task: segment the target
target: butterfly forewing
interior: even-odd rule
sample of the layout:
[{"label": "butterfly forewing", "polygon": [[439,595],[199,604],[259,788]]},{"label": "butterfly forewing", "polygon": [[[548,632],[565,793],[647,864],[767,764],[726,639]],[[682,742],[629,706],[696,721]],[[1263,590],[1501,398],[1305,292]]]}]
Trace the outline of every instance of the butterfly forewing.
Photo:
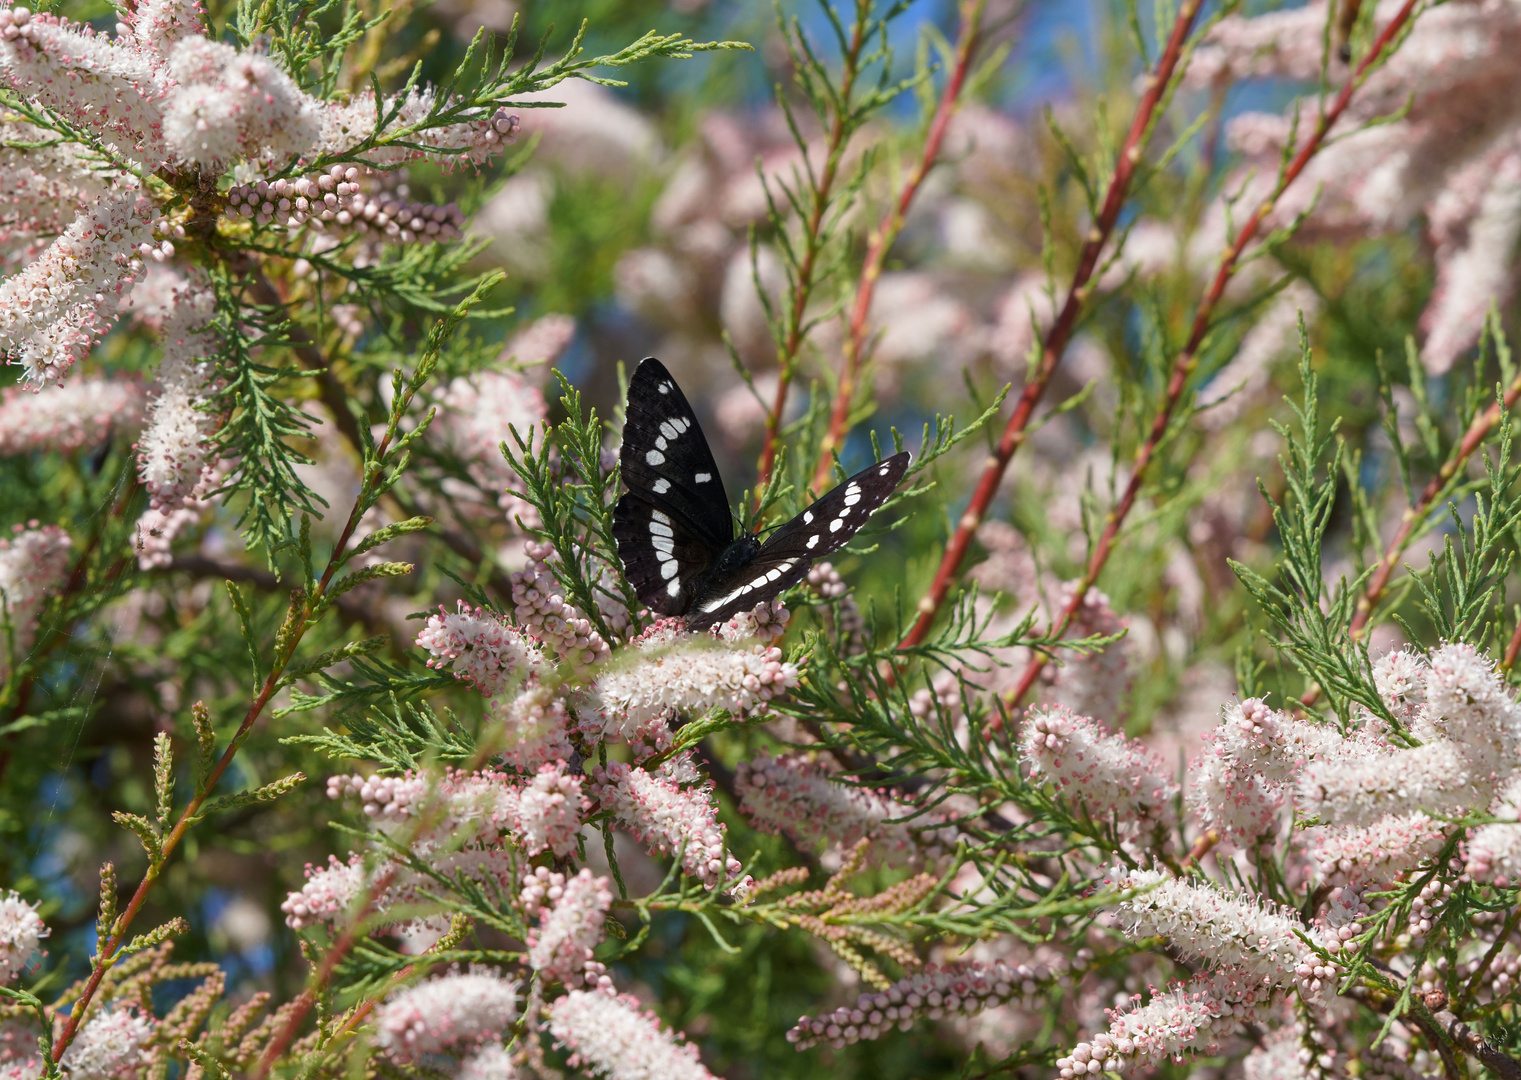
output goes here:
[{"label": "butterfly forewing", "polygon": [[903,451],[852,476],[774,532],[753,561],[726,580],[709,581],[686,620],[690,629],[704,629],[772,598],[806,578],[814,559],[842,548],[896,489],[907,469],[911,455]]},{"label": "butterfly forewing", "polygon": [[643,601],[659,614],[682,614],[691,603],[698,584],[733,537],[733,525],[725,491],[710,449],[690,406],[667,369],[651,357],[640,364],[630,383],[620,461],[621,476],[628,490],[615,507],[614,535],[631,584]]}]

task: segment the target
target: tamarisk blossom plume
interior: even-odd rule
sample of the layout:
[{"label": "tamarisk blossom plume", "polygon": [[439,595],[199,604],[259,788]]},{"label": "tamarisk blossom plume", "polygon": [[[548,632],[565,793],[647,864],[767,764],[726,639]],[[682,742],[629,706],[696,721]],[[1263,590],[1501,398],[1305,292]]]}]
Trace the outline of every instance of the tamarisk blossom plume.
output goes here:
[{"label": "tamarisk blossom plume", "polygon": [[458,1070],[454,1075],[456,1080],[528,1080],[529,1075],[515,1064],[509,1051],[499,1043],[488,1043],[460,1062]]},{"label": "tamarisk blossom plume", "polygon": [[565,761],[543,764],[524,788],[518,792],[509,819],[512,832],[527,854],[534,856],[548,849],[561,858],[569,858],[576,850],[585,800],[582,794],[583,777],[569,774]]},{"label": "tamarisk blossom plume", "polygon": [[1020,755],[1034,777],[1046,778],[1059,793],[1082,808],[1094,820],[1129,828],[1171,827],[1174,818],[1173,805],[1178,789],[1161,758],[1142,744],[1110,730],[1092,718],[1080,716],[1068,708],[1058,706],[1034,710],[1020,731]]},{"label": "tamarisk blossom plume", "polygon": [[134,430],[142,421],[145,397],[141,383],[129,378],[77,380],[33,394],[13,385],[0,392],[0,455],[16,455],[38,451],[64,453],[98,445],[115,429]]},{"label": "tamarisk blossom plume", "polygon": [[527,940],[529,964],[540,974],[574,988],[587,985],[607,991],[613,986],[604,966],[593,959],[593,950],[605,937],[604,926],[613,898],[608,877],[596,877],[586,867],[570,878],[541,866],[526,877],[520,897],[525,909],[537,915],[538,927],[530,932]]},{"label": "tamarisk blossom plume", "polygon": [[[412,87],[403,94],[384,97],[379,110],[372,92],[357,93],[344,102],[326,102],[316,152],[335,155],[347,152],[369,137],[396,138],[407,144],[375,147],[365,150],[364,158],[379,165],[394,165],[425,157],[449,169],[464,164],[480,165],[489,161],[515,140],[520,128],[519,118],[500,107],[489,117],[423,130],[410,130],[425,122],[437,103],[436,92],[431,88]],[[376,119],[383,112],[387,119],[383,128],[376,132]]]},{"label": "tamarisk blossom plume", "polygon": [[438,397],[440,413],[429,433],[466,464],[471,479],[485,492],[495,496],[500,507],[523,518],[526,524],[538,523],[531,506],[508,491],[519,481],[499,448],[504,443],[516,450],[512,431],[527,442],[547,414],[543,393],[518,372],[503,370],[486,370],[467,377],[462,375],[452,380]]},{"label": "tamarisk blossom plume", "polygon": [[0,120],[0,259],[11,248],[63,233],[85,205],[98,199],[108,190],[108,181],[93,170],[77,144],[53,141],[49,132],[29,124]]},{"label": "tamarisk blossom plume", "polygon": [[577,327],[576,320],[568,315],[551,313],[540,317],[524,329],[516,333],[503,349],[500,358],[523,366],[536,365],[553,365],[571,344],[575,336]]},{"label": "tamarisk blossom plume", "polygon": [[[1513,3],[1483,1],[1442,5],[1422,13],[1413,35],[1361,84],[1342,123],[1342,135],[1313,159],[1298,182],[1279,201],[1267,227],[1286,225],[1311,210],[1299,233],[1309,238],[1401,232],[1423,216],[1434,243],[1437,281],[1420,323],[1425,332],[1421,358],[1430,374],[1444,373],[1478,338],[1488,306],[1511,295],[1517,282],[1513,251],[1521,232],[1521,116],[1515,107],[1521,80],[1514,58],[1521,43],[1521,11]],[[1186,83],[1201,89],[1229,76],[1302,80],[1315,93],[1322,76],[1322,35],[1328,17],[1326,0],[1316,0],[1301,7],[1252,17],[1229,15],[1212,27],[1187,70]],[[1225,188],[1249,206],[1274,184],[1280,152],[1317,122],[1312,97],[1281,114],[1243,113],[1229,123],[1226,139],[1242,155],[1241,172]],[[1400,5],[1386,0],[1374,10],[1374,26],[1385,26]],[[1215,230],[1225,227],[1226,208],[1214,209]]]},{"label": "tamarisk blossom plume", "polygon": [[505,624],[499,617],[483,608],[471,608],[460,600],[454,613],[440,606],[439,614],[430,616],[415,643],[430,654],[429,667],[450,669],[457,678],[490,697],[519,685],[544,661],[538,646],[517,628]]},{"label": "tamarisk blossom plume", "polygon": [[1206,829],[1214,831],[1221,839],[1248,849],[1275,832],[1292,783],[1312,760],[1339,752],[1344,739],[1333,729],[1274,710],[1260,699],[1252,698],[1225,707],[1221,725],[1205,734],[1203,752],[1189,766],[1187,787],[1190,809]]},{"label": "tamarisk blossom plume", "polygon": [[920,808],[897,800],[884,792],[842,783],[831,778],[833,769],[798,753],[774,757],[763,754],[753,760],[738,764],[734,786],[742,809],[756,827],[764,832],[785,834],[804,851],[824,847],[851,849],[864,838],[872,840],[868,860],[872,865],[905,866],[940,856],[955,847],[956,829],[940,824],[937,817],[925,816],[917,826],[914,820]]},{"label": "tamarisk blossom plume", "polygon": [[1030,998],[1051,975],[1044,967],[1000,961],[988,964],[973,962],[946,967],[933,966],[899,981],[884,991],[861,994],[853,1006],[841,1006],[828,1015],[800,1018],[786,1036],[801,1052],[825,1040],[838,1049],[855,1042],[875,1040],[894,1027],[907,1032],[918,1019],[970,1016],[1020,996]]},{"label": "tamarisk blossom plume", "polygon": [[557,557],[552,544],[529,541],[524,544],[530,561],[527,567],[510,575],[515,619],[528,635],[550,647],[562,658],[578,664],[590,664],[605,660],[611,655],[611,647],[581,610],[566,599],[551,569],[551,561]]},{"label": "tamarisk blossom plume", "polygon": [[322,104],[302,91],[270,58],[195,34],[180,39],[169,52],[169,70],[177,85],[164,113],[163,130],[167,149],[176,159],[215,175],[233,160],[283,162],[308,152],[320,136]]},{"label": "tamarisk blossom plume", "polygon": [[713,1080],[713,1075],[699,1062],[696,1048],[665,1032],[654,1014],[642,1010],[639,1000],[629,995],[616,996],[600,991],[575,990],[554,1002],[549,1008],[549,1029],[559,1044],[572,1051],[571,1066],[611,1080]]},{"label": "tamarisk blossom plume", "polygon": [[1514,820],[1521,817],[1521,779],[1512,779],[1490,812],[1508,821],[1473,828],[1464,848],[1466,859],[1465,872],[1475,880],[1490,883],[1502,889],[1521,881],[1521,824]]},{"label": "tamarisk blossom plume", "polygon": [[1247,894],[1237,894],[1183,880],[1161,871],[1136,870],[1118,876],[1111,883],[1115,888],[1144,890],[1121,904],[1130,931],[1137,935],[1162,935],[1181,955],[1215,967],[1248,984],[1274,988],[1297,989],[1307,997],[1319,995],[1338,971],[1335,966],[1324,964],[1298,934],[1304,929],[1294,914]]},{"label": "tamarisk blossom plume", "polygon": [[605,733],[627,741],[652,740],[658,746],[666,734],[666,722],[674,709],[700,716],[721,708],[737,718],[765,712],[769,701],[797,684],[799,676],[796,666],[784,660],[781,649],[760,644],[724,647],[703,636],[682,634],[678,620],[661,620],[634,641],[622,665],[599,674],[593,695],[605,718]]},{"label": "tamarisk blossom plume", "polygon": [[281,907],[288,925],[296,929],[320,923],[336,923],[366,889],[383,885],[372,899],[374,910],[382,913],[397,905],[426,902],[434,880],[407,867],[393,856],[394,844],[401,844],[438,873],[506,887],[517,878],[516,857],[506,843],[519,811],[518,780],[506,774],[489,771],[470,773],[451,769],[441,776],[413,773],[396,776],[337,775],[329,778],[327,790],[331,799],[357,794],[373,827],[390,841],[375,843],[376,865],[367,873],[362,855],[354,854],[346,865],[330,855],[327,867],[306,866],[307,882],[301,891],[291,893]]},{"label": "tamarisk blossom plume", "polygon": [[9,631],[0,630],[0,680],[9,675],[12,658],[24,657],[34,641],[40,610],[46,595],[61,584],[67,572],[71,538],[56,526],[39,527],[35,520],[26,527],[14,526],[12,538],[0,538],[0,602]]},{"label": "tamarisk blossom plume", "polygon": [[75,126],[92,133],[152,171],[168,163],[169,153],[163,139],[163,105],[175,86],[163,56],[95,32],[92,28],[48,14],[34,14],[25,6],[0,5],[0,76],[18,93]]},{"label": "tamarisk blossom plume", "polygon": [[151,1018],[141,1015],[131,1006],[102,1008],[87,1020],[58,1063],[73,1080],[121,1080],[138,1075],[141,1068],[153,1059],[150,1042],[154,1034],[154,1025]]},{"label": "tamarisk blossom plume", "polygon": [[125,182],[122,187],[101,197],[82,212],[44,252],[17,273],[0,283],[0,353],[23,365],[25,382],[33,390],[62,381],[72,366],[83,357],[116,319],[122,293],[143,267],[137,251],[152,237],[153,204]]},{"label": "tamarisk blossom plume", "polygon": [[468,973],[454,972],[408,987],[389,996],[375,1012],[376,1043],[389,1058],[400,1064],[412,1064],[430,1054],[465,1051],[491,1041],[498,1042],[520,1013],[516,983],[485,967],[473,967]]},{"label": "tamarisk blossom plume", "polygon": [[672,854],[681,851],[684,870],[710,890],[727,881],[729,891],[741,900],[749,891],[751,879],[737,880],[742,868],[738,860],[725,854],[725,829],[719,821],[710,786],[683,789],[673,780],[621,762],[611,762],[604,768],[598,768],[592,794],[613,814],[616,821],[639,839],[651,853]]},{"label": "tamarisk blossom plume", "polygon": [[1111,1028],[1089,1040],[1078,1043],[1070,1054],[1057,1060],[1058,1077],[1068,1080],[1159,1065],[1170,1058],[1179,1060],[1186,1053],[1212,1053],[1218,1050],[1223,1039],[1239,1031],[1243,1024],[1262,1024],[1274,1015],[1273,993],[1266,988],[1238,981],[1219,973],[1164,992],[1154,992],[1151,1001],[1141,1006],[1137,994],[1133,1008],[1106,1010]]},{"label": "tamarisk blossom plume", "polygon": [[558,760],[569,760],[574,752],[569,737],[570,712],[561,693],[530,676],[523,688],[514,696],[494,696],[489,703],[489,716],[502,725],[501,739],[503,759],[518,770],[530,771]]},{"label": "tamarisk blossom plume", "polygon": [[41,953],[41,940],[50,935],[50,930],[37,913],[35,907],[23,899],[18,893],[12,891],[0,898],[0,983],[9,982],[28,967]]}]

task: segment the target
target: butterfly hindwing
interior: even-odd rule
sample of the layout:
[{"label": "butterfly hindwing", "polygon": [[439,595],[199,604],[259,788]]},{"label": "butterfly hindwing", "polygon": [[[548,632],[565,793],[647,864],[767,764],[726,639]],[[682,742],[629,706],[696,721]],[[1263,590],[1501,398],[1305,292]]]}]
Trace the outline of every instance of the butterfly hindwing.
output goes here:
[{"label": "butterfly hindwing", "polygon": [[776,530],[762,548],[761,559],[779,560],[789,558],[816,559],[842,548],[890,496],[902,480],[910,461],[910,453],[902,451],[855,474],[822,496],[800,514]]},{"label": "butterfly hindwing", "polygon": [[733,525],[725,491],[709,447],[689,403],[662,363],[650,357],[641,363],[630,382],[620,463],[621,475],[628,489],[615,507],[614,536],[629,579],[642,601],[660,615],[682,614],[690,604],[701,580],[733,538]]},{"label": "butterfly hindwing", "polygon": [[696,631],[726,620],[776,596],[806,578],[816,558],[841,548],[896,489],[907,469],[911,455],[903,451],[852,476],[774,532],[749,564],[727,577],[707,583],[687,616],[687,626]]}]

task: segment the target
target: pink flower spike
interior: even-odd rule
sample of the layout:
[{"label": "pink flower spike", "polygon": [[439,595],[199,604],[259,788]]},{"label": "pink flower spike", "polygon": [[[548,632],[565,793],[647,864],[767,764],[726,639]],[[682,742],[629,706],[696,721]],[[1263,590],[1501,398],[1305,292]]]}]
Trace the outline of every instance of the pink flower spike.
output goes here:
[{"label": "pink flower spike", "polygon": [[615,996],[605,992],[576,990],[552,1003],[549,1012],[549,1029],[557,1041],[572,1051],[571,1065],[610,1080],[714,1080],[713,1076],[698,1060],[696,1048],[667,1033],[653,1014],[643,1011],[638,1000],[629,995]]}]

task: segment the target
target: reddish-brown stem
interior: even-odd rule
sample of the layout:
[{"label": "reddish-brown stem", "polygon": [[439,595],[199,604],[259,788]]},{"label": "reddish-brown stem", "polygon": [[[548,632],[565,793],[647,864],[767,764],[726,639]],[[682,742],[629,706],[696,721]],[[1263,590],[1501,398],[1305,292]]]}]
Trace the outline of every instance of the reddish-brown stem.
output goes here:
[{"label": "reddish-brown stem", "polygon": [[[107,970],[112,966],[116,954],[126,940],[127,930],[143,906],[154,881],[225,772],[277,688],[284,670],[302,639],[317,605],[328,589],[361,517],[360,505],[356,502],[324,572],[305,601],[299,618],[234,736],[161,845],[160,857],[142,878],[129,903],[116,920],[109,937],[100,945],[86,986],[68,1016],[53,1046],[53,1062],[59,1062],[76,1034],[80,1023]],[[392,435],[388,432],[377,446],[372,469],[377,474],[388,451]]]},{"label": "reddish-brown stem", "polygon": [[[1147,438],[1137,453],[1130,478],[1121,497],[1110,513],[1083,575],[1052,627],[1053,636],[1061,633],[1070,622],[1106,564],[1120,530],[1139,495],[1151,463],[1167,431],[1197,363],[1197,356],[1220,300],[1244,253],[1286,189],[1295,181],[1323,146],[1330,130],[1345,111],[1364,76],[1402,30],[1420,0],[1408,0],[1384,29],[1327,110],[1320,115],[1314,131],[1281,174],[1273,191],[1245,221],[1221,261],[1213,281],[1199,303],[1188,340],[1173,366],[1163,403],[1156,415]],[[1036,653],[1007,702],[1017,704],[1028,693],[1049,660],[1045,654]],[[997,716],[989,727],[996,731],[1002,720]]]},{"label": "reddish-brown stem", "polygon": [[1094,290],[1092,278],[1099,265],[1099,257],[1118,220],[1161,104],[1172,80],[1201,5],[1201,0],[1186,0],[1179,8],[1167,45],[1147,81],[1100,210],[1081,251],[1063,306],[1044,338],[1040,362],[1028,378],[993,454],[988,458],[968,506],[957,525],[928,592],[919,602],[916,620],[898,647],[911,647],[923,642],[954,583],[977,529],[997,493],[1010,461],[1027,436],[1028,425],[1074,332],[1079,314]]},{"label": "reddish-brown stem", "polygon": [[924,180],[938,160],[942,144],[960,100],[979,37],[984,0],[963,0],[954,64],[927,131],[922,150],[898,194],[871,235],[848,322],[840,376],[833,401],[828,427],[821,443],[819,459],[811,483],[812,490],[821,491],[830,479],[834,454],[845,435],[854,400],[858,373],[868,350],[868,317],[875,289],[882,272],[886,256],[903,227],[908,211]]},{"label": "reddish-brown stem", "polygon": [[[812,198],[801,236],[802,250],[786,312],[786,327],[777,350],[779,382],[766,419],[755,490],[755,506],[757,510],[774,468],[778,439],[790,386],[806,332],[806,309],[812,295],[823,245],[824,225],[851,126],[849,115],[861,51],[866,43],[867,8],[859,8],[848,47],[843,55],[840,87],[824,150],[821,172],[811,183]],[[806,160],[806,147],[803,167],[811,177],[813,165]]]}]

